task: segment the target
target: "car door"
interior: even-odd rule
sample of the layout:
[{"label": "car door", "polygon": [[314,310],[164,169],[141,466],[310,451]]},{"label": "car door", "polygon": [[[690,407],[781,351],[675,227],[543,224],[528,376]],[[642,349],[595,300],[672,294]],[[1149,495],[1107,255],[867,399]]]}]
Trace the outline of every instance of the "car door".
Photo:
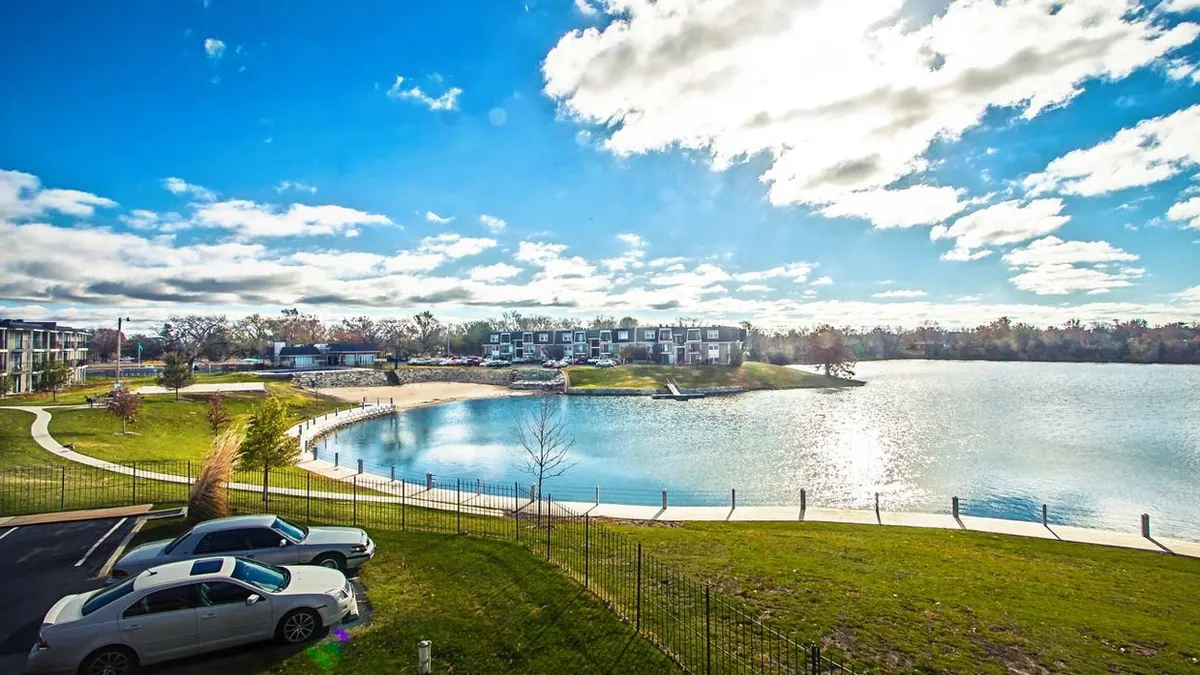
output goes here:
[{"label": "car door", "polygon": [[184,584],[154,591],[133,602],[122,612],[118,627],[122,640],[137,650],[143,662],[155,662],[184,656],[196,650],[197,621],[196,617],[197,589],[195,584]]},{"label": "car door", "polygon": [[[197,610],[197,642],[205,651],[271,638],[274,629],[271,600],[266,594],[234,582],[226,581],[213,581],[199,584],[199,606]],[[252,595],[257,597],[254,602],[246,602]]]},{"label": "car door", "polygon": [[247,538],[248,529],[232,529],[213,532],[203,536],[197,544],[192,555],[196,556],[211,555],[240,555],[248,549]]},{"label": "car door", "polygon": [[239,555],[269,564],[281,565],[298,564],[299,547],[288,540],[281,534],[272,528],[253,528],[246,530],[247,544],[247,550]]}]

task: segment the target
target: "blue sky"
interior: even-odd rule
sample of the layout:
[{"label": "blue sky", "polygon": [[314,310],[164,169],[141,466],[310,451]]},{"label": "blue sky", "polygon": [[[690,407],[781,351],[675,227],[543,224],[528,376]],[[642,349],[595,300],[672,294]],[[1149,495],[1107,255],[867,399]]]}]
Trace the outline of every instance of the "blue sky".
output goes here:
[{"label": "blue sky", "polygon": [[0,109],[0,225],[7,245],[0,253],[0,313],[99,324],[123,314],[148,323],[182,311],[216,311],[234,316],[295,306],[332,318],[350,315],[400,316],[427,309],[450,319],[494,315],[509,309],[558,315],[630,314],[654,321],[686,316],[775,324],[978,323],[1003,314],[1039,323],[1143,316],[1155,322],[1200,319],[1200,70],[1200,1],[1042,0],[853,3],[770,0],[547,0],[426,3],[198,2],[11,4],[0,10],[0,59],[6,102]]}]

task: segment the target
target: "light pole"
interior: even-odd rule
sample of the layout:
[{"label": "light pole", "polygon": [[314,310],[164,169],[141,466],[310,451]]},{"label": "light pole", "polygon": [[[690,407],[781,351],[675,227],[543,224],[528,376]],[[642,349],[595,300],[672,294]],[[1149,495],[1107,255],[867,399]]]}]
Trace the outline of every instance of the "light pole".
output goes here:
[{"label": "light pole", "polygon": [[120,389],[120,375],[122,336],[122,326],[124,321],[132,321],[132,319],[128,317],[118,317],[117,340],[117,346],[116,353],[117,357],[115,383],[113,389]]}]

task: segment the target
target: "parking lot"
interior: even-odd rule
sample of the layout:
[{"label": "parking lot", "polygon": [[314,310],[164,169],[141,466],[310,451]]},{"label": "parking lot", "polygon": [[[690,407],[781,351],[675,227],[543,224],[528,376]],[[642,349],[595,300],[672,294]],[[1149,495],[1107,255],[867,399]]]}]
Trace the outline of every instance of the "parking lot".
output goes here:
[{"label": "parking lot", "polygon": [[[25,672],[26,656],[36,640],[41,620],[52,605],[63,596],[100,588],[105,584],[98,576],[109,559],[134,528],[139,516],[125,518],[57,523],[0,528],[0,673],[17,675]],[[199,675],[219,672],[228,675],[254,670],[304,648],[265,644],[235,649],[146,669],[145,674],[166,673],[185,675]],[[359,603],[363,615],[345,627],[351,628],[364,622],[369,613],[365,603]],[[356,591],[362,596],[363,588],[356,584]]]}]

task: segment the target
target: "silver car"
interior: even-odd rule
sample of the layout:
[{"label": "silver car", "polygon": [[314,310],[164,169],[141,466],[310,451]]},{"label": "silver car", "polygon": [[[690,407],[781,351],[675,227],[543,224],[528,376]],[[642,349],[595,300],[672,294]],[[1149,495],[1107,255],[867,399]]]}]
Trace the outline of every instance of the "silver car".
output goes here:
[{"label": "silver car", "polygon": [[309,567],[278,567],[227,556],[177,562],[151,568],[106,589],[63,597],[47,612],[27,661],[30,673],[74,673],[78,675],[128,675],[145,665],[271,638],[290,644],[306,643],[322,630],[358,613],[357,599],[350,583],[336,570]]},{"label": "silver car", "polygon": [[233,555],[276,565],[314,564],[344,572],[358,567],[372,558],[376,546],[363,529],[344,527],[304,527],[273,515],[253,515],[216,519],[200,523],[175,539],[151,542],[132,549],[117,562],[112,571],[112,579],[118,580],[135,575],[148,568],[176,561],[216,555]]}]

